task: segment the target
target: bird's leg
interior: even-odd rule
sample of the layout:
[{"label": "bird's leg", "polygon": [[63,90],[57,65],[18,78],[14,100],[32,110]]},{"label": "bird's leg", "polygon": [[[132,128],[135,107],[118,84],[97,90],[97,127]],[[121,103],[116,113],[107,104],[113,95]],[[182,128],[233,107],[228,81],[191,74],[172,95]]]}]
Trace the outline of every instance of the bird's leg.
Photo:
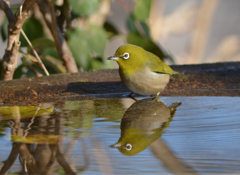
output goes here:
[{"label": "bird's leg", "polygon": [[133,93],[132,91],[129,95],[126,96],[131,97],[132,97]]},{"label": "bird's leg", "polygon": [[136,99],[131,95],[135,94],[132,92],[127,96],[129,97],[136,101],[138,100]]},{"label": "bird's leg", "polygon": [[156,98],[152,100],[154,101],[156,101],[160,102],[161,101],[159,96],[160,94],[160,92],[158,92]]}]

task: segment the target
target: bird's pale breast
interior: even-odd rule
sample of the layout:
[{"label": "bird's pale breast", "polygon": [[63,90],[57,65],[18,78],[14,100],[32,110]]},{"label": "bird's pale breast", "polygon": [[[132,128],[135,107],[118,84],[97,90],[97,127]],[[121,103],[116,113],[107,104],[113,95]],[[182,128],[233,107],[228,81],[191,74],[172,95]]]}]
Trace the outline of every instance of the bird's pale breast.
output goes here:
[{"label": "bird's pale breast", "polygon": [[142,95],[151,95],[156,94],[159,92],[163,91],[163,90],[169,81],[170,77],[170,75],[168,74],[163,74],[152,72],[150,68],[149,67],[145,67],[145,68],[135,72],[127,77],[120,74],[121,78],[123,82],[132,92]]}]

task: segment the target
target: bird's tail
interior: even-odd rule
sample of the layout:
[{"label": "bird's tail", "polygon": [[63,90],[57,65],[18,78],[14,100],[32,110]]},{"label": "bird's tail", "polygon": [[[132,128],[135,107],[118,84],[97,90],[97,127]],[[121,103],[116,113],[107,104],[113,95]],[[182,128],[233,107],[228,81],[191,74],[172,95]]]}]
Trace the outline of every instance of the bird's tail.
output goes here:
[{"label": "bird's tail", "polygon": [[168,107],[170,110],[172,118],[174,116],[177,109],[176,108],[180,106],[182,103],[180,102],[176,102],[174,103],[173,103]]},{"label": "bird's tail", "polygon": [[172,74],[181,74],[179,72],[175,71],[174,70]]}]

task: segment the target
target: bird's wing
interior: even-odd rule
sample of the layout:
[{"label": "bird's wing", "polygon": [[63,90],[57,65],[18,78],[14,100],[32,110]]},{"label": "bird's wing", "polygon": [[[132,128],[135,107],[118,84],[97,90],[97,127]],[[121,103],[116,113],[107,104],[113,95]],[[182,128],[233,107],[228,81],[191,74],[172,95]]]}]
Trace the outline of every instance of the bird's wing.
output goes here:
[{"label": "bird's wing", "polygon": [[172,75],[173,74],[179,74],[178,72],[174,71],[166,64],[162,61],[161,60],[160,58],[153,54],[150,54],[149,56],[150,58],[148,63],[146,63],[149,68],[154,72],[159,73],[168,74]]}]

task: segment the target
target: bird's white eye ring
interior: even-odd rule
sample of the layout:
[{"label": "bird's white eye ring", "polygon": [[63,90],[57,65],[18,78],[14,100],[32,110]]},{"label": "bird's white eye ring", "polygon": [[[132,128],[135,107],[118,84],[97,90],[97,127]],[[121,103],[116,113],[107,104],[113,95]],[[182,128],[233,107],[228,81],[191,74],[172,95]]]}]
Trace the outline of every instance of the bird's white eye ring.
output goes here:
[{"label": "bird's white eye ring", "polygon": [[125,147],[126,150],[129,151],[132,149],[132,145],[129,143],[127,143]]},{"label": "bird's white eye ring", "polygon": [[124,53],[122,57],[125,59],[127,59],[131,56],[130,55],[127,51],[126,53]]}]

